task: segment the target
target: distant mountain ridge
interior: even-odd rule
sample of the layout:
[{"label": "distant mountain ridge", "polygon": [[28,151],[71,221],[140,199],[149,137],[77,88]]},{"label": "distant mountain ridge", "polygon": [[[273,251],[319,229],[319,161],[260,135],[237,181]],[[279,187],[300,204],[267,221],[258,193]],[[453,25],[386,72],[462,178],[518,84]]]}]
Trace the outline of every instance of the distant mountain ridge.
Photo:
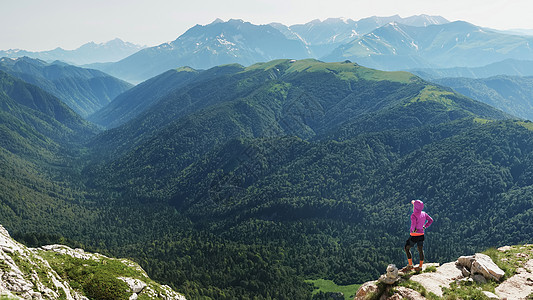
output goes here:
[{"label": "distant mountain ridge", "polygon": [[226,22],[215,21],[205,26],[197,25],[188,30],[174,41],[149,48],[144,49],[116,63],[102,66],[101,70],[117,77],[126,79],[131,82],[139,82],[160,74],[170,69],[187,66],[197,69],[205,69],[219,65],[235,63],[250,65],[259,61],[268,61],[279,58],[292,58],[297,59],[310,57],[309,51],[304,43],[297,40],[289,39],[276,29],[269,25],[256,25],[240,20],[232,19]]},{"label": "distant mountain ridge", "polygon": [[85,44],[74,50],[66,50],[59,47],[55,49],[46,51],[29,51],[18,49],[0,50],[0,57],[16,58],[25,56],[50,62],[58,60],[72,64],[81,65],[101,62],[114,62],[126,57],[146,47],[123,41],[118,38],[104,43],[98,43],[90,42]]},{"label": "distant mountain ridge", "polygon": [[527,60],[533,60],[533,49],[528,45],[533,44],[533,37],[525,36],[509,35],[487,30],[463,21],[457,21],[440,25],[432,25],[425,27],[417,27],[396,23],[387,24],[334,50],[331,54],[325,56],[321,59],[328,61],[338,61],[349,59],[369,67],[387,70],[393,70],[419,68],[440,68],[461,66],[465,67],[478,67],[508,59]]},{"label": "distant mountain ridge", "polygon": [[527,46],[533,42],[533,37],[502,33],[461,21],[450,22],[442,17],[422,15],[405,18],[396,15],[388,17],[372,17],[355,21],[350,19],[330,18],[323,21],[316,20],[303,24],[288,26],[277,23],[271,23],[267,25],[256,25],[240,20],[230,20],[226,22],[219,19],[207,25],[196,25],[180,36],[175,41],[144,49],[118,62],[91,66],[130,82],[138,83],[171,69],[187,66],[197,69],[206,69],[218,65],[236,63],[246,66],[259,62],[289,58],[295,59],[314,58],[329,62],[350,60],[371,68],[393,71],[420,68],[447,68],[456,66],[477,67],[509,59],[520,60],[533,60],[533,50]]},{"label": "distant mountain ridge", "polygon": [[288,26],[277,23],[271,23],[270,25],[276,28],[286,35],[288,38],[301,40],[312,49],[313,57],[319,58],[328,54],[341,44],[349,42],[356,38],[369,33],[378,28],[386,24],[393,22],[401,23],[406,25],[423,27],[431,25],[436,25],[448,23],[450,22],[444,18],[439,16],[420,15],[403,18],[398,15],[387,17],[375,17],[364,18],[357,21],[351,19],[337,18],[329,18],[323,21],[318,20],[314,20],[305,24],[300,24]]},{"label": "distant mountain ridge", "polygon": [[468,78],[444,78],[432,80],[435,83],[450,87],[457,92],[474,99],[500,109],[508,113],[528,120],[533,121],[533,77],[529,77],[507,76],[502,75],[493,77],[476,79]]},{"label": "distant mountain ridge", "polygon": [[85,118],[111,102],[117,96],[133,86],[128,83],[97,70],[81,68],[57,61],[52,63],[47,63],[41,60],[25,57],[15,59],[7,58],[0,58],[0,69],[12,75],[29,83],[36,85],[59,98],[71,108]]},{"label": "distant mountain ridge", "polygon": [[466,67],[444,68],[411,69],[406,71],[408,71],[430,81],[434,79],[454,77],[479,78],[484,78],[501,75],[514,76],[533,76],[533,60],[525,60],[507,59],[505,60],[493,63],[480,67]]}]

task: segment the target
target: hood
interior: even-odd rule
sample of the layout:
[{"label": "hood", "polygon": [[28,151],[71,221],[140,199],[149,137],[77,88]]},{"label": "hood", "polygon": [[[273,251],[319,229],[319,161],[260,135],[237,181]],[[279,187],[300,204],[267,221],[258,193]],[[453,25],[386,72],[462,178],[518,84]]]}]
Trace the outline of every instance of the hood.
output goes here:
[{"label": "hood", "polygon": [[413,212],[418,214],[421,213],[424,207],[424,203],[420,200],[412,200],[411,202],[413,205]]}]

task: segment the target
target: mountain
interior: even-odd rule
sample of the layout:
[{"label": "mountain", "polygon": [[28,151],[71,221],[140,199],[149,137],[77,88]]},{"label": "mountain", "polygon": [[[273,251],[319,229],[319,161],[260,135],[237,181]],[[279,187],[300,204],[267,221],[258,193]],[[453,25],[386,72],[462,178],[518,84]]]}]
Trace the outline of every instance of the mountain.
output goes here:
[{"label": "mountain", "polygon": [[98,132],[97,128],[84,120],[57,98],[41,89],[0,71],[0,191],[0,201],[2,205],[0,212],[0,218],[5,226],[18,231],[28,231],[35,232],[45,227],[48,234],[54,235],[68,227],[72,232],[81,230],[91,217],[87,210],[77,204],[83,199],[83,192],[77,181],[79,163],[77,159],[81,150],[79,146]]},{"label": "mountain", "polygon": [[146,47],[125,42],[117,38],[116,39],[103,43],[99,43],[99,44],[92,42],[87,43],[74,50],[66,50],[58,47],[58,48],[52,50],[35,52],[17,49],[6,50],[0,51],[0,57],[18,58],[25,56],[50,62],[58,60],[77,65],[89,64],[99,62],[114,62],[124,58]]},{"label": "mountain", "polygon": [[[528,122],[506,120],[509,116],[497,110],[403,72],[390,73],[368,69],[352,63],[324,63],[313,60],[279,60],[233,70],[204,82],[193,81],[160,100],[143,113],[121,126],[105,132],[93,141],[92,150],[109,156],[84,172],[88,187],[103,192],[101,199],[119,206],[161,207],[162,211],[177,209],[182,220],[189,220],[204,237],[195,240],[202,253],[175,249],[192,246],[186,241],[176,242],[172,235],[156,235],[155,244],[138,257],[150,265],[171,264],[179,269],[193,268],[199,274],[208,273],[194,295],[208,295],[214,288],[239,297],[251,294],[265,298],[282,284],[295,299],[303,299],[307,293],[302,283],[292,282],[290,288],[286,285],[291,273],[308,279],[325,278],[342,285],[370,280],[386,267],[384,261],[401,262],[404,257],[401,246],[406,234],[410,200],[414,197],[427,199],[428,211],[437,221],[431,236],[428,259],[439,261],[457,253],[485,247],[496,241],[523,241],[529,239],[529,162],[533,147],[533,133]],[[230,258],[239,253],[257,252],[257,268]],[[515,216],[507,225],[497,217],[489,225],[479,221],[509,214]],[[456,221],[470,229],[450,237]],[[497,234],[509,225],[518,235]],[[157,267],[158,277],[170,276],[170,272]],[[152,218],[145,212],[136,222],[143,223]],[[177,232],[190,230],[189,224],[172,228]],[[225,260],[233,267],[215,263]],[[182,259],[183,252],[195,258]],[[377,235],[380,243],[373,243]]]},{"label": "mountain", "polygon": [[461,21],[449,23],[424,27],[416,27],[395,23],[391,23],[381,27],[347,44],[341,46],[322,59],[328,61],[352,60],[366,66],[388,70],[423,68],[477,67],[501,61],[506,59],[533,60],[533,52],[528,45],[533,42],[533,37],[510,35],[495,32]]},{"label": "mountain", "polygon": [[54,141],[59,143],[66,142],[78,142],[90,136],[95,134],[97,130],[68,107],[56,97],[35,86],[22,81],[0,70],[0,98],[2,106],[2,114],[4,118],[4,129],[8,128],[12,128],[15,132],[19,131],[15,126],[20,126],[24,127],[31,126],[31,131],[26,131],[26,133],[34,132]]},{"label": "mountain", "polygon": [[450,87],[459,93],[471,98],[485,103],[502,110],[510,114],[529,120],[533,120],[533,77],[501,76],[480,79],[462,78],[445,78],[433,80],[435,83]]},{"label": "mountain", "polygon": [[60,62],[47,63],[41,60],[25,57],[15,59],[5,58],[0,59],[0,70],[8,73],[24,81],[37,86],[61,99],[65,103],[76,112],[85,118],[96,111],[110,103],[115,97],[132,87],[132,85],[128,83],[108,75],[100,71],[77,67]]},{"label": "mountain", "polygon": [[314,20],[305,24],[300,24],[288,26],[277,23],[269,24],[282,32],[289,38],[303,41],[309,48],[312,52],[312,57],[318,58],[327,55],[336,48],[343,44],[348,43],[359,37],[369,33],[378,28],[389,23],[394,22],[412,26],[425,26],[448,23],[447,20],[439,16],[420,15],[403,18],[398,15],[387,17],[377,17],[377,16],[366,18],[356,21],[351,19],[335,18],[329,18],[323,21],[318,20]]},{"label": "mountain", "polygon": [[0,262],[3,274],[1,295],[3,299],[17,299],[40,298],[44,296],[48,299],[78,299],[86,297],[94,299],[128,299],[132,297],[140,297],[146,299],[165,299],[186,300],[183,296],[177,293],[167,286],[163,286],[151,280],[146,273],[138,264],[126,259],[113,259],[97,253],[89,253],[79,248],[75,250],[63,245],[49,245],[38,248],[29,248],[11,238],[6,229],[0,225]]},{"label": "mountain", "polygon": [[102,66],[103,71],[119,78],[136,83],[178,67],[187,66],[198,69],[204,69],[218,65],[236,63],[248,65],[261,61],[267,61],[278,58],[292,58],[296,59],[309,57],[308,50],[302,42],[286,38],[281,32],[269,25],[254,25],[248,22],[233,19],[226,22],[216,21],[205,26],[197,25],[188,30],[174,41],[157,46],[144,49],[111,65]]},{"label": "mountain", "polygon": [[172,91],[178,89],[186,84],[192,79],[197,77],[200,71],[195,70],[191,68],[182,68],[170,70],[164,73],[139,84],[131,89],[121,94],[109,104],[89,117],[90,121],[108,128],[113,128],[123,124],[130,120],[157,102],[158,100]]},{"label": "mountain", "polygon": [[[445,262],[465,253],[474,253],[495,245],[525,243],[531,240],[532,224],[533,126],[506,113],[405,72],[387,72],[370,69],[351,62],[326,63],[315,60],[280,60],[248,66],[224,65],[202,71],[187,68],[173,71],[144,86],[148,91],[160,86],[165,95],[149,100],[143,111],[118,127],[84,138],[87,144],[73,144],[57,164],[46,161],[30,168],[40,153],[21,156],[11,150],[0,162],[14,167],[0,168],[2,183],[0,215],[6,228],[37,247],[62,239],[111,256],[132,258],[153,278],[194,299],[312,299],[312,287],[305,280],[328,279],[339,285],[361,283],[378,277],[390,263],[404,264],[405,256],[402,247],[408,234],[411,199],[422,199],[434,220],[424,244],[428,262]],[[53,158],[62,151],[50,151]],[[44,171],[28,172],[39,167]],[[22,126],[16,132],[24,134]]]},{"label": "mountain", "polygon": [[[225,75],[212,77],[208,80],[198,80],[162,98],[153,106],[131,121],[120,127],[106,132],[98,138],[98,144],[115,151],[134,148],[142,141],[152,137],[154,133],[166,127],[178,134],[185,134],[186,131],[176,130],[182,126],[192,129],[191,125],[204,126],[218,122],[206,118],[225,119],[224,114],[233,115],[235,109],[249,107],[248,113],[253,114],[243,119],[239,117],[229,118],[236,124],[219,125],[211,130],[196,128],[194,132],[212,132],[205,137],[208,145],[213,146],[209,139],[215,138],[210,134],[219,133],[221,138],[227,133],[217,132],[231,130],[240,137],[249,137],[281,135],[285,132],[307,138],[322,134],[351,119],[365,115],[389,105],[391,100],[399,101],[408,92],[412,98],[419,94],[424,98],[435,93],[445,96],[453,94],[448,92],[434,91],[431,87],[425,90],[422,81],[409,73],[386,73],[367,69],[348,62],[327,64],[312,60],[293,61],[289,60],[276,60],[268,63],[253,65],[248,68],[231,65],[216,67],[204,72],[211,73],[221,73]],[[372,95],[379,85],[382,90],[390,89],[395,92],[387,92],[398,98],[388,98],[376,103],[361,99],[362,95],[370,97],[361,91],[369,90]],[[311,124],[303,124],[306,114],[311,114],[318,119]],[[286,103],[281,105],[271,101],[271,97],[280,97],[281,95]],[[247,119],[254,120],[254,130],[247,129],[253,124],[239,124]],[[273,85],[273,78],[288,83],[284,86]],[[267,103],[252,104],[247,102],[266,99]],[[344,92],[334,95],[329,93],[335,88]],[[300,113],[298,107],[303,106],[308,108]],[[344,81],[339,79],[344,79],[351,84],[344,87]],[[351,100],[360,106],[354,109]],[[288,124],[279,123],[287,117]],[[479,114],[484,110],[484,106],[479,106]],[[323,94],[318,98],[316,89]],[[334,103],[345,98],[344,102]],[[250,100],[245,100],[249,97],[255,97]],[[311,108],[317,111],[306,111]],[[175,128],[168,125],[179,126]]]},{"label": "mountain", "polygon": [[484,78],[501,75],[516,76],[533,76],[533,61],[518,60],[512,59],[507,59],[502,61],[493,63],[485,66],[468,68],[469,67],[462,67],[438,69],[414,69],[409,71],[427,80],[430,80],[448,77]]}]

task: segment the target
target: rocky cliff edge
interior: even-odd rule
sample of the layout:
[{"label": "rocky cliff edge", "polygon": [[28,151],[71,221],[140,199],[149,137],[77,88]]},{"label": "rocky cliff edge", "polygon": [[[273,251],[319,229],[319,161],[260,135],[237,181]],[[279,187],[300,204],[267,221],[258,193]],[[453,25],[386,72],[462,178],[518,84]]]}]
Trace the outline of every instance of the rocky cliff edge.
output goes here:
[{"label": "rocky cliff edge", "polygon": [[65,299],[69,300],[96,299],[150,299],[185,300],[184,296],[174,291],[168,286],[159,284],[150,279],[146,273],[138,264],[126,259],[114,259],[95,253],[88,253],[81,249],[72,249],[63,245],[51,245],[38,248],[29,248],[11,238],[7,230],[0,224],[0,299]]},{"label": "rocky cliff edge", "polygon": [[508,246],[488,250],[483,253],[476,253],[475,255],[459,257],[456,261],[443,264],[425,264],[422,272],[403,272],[391,264],[387,269],[387,273],[381,276],[378,280],[364,283],[357,292],[354,300],[373,299],[387,300],[408,299],[412,300],[431,299],[487,299],[528,300],[533,299],[533,245],[521,245],[519,246]]}]

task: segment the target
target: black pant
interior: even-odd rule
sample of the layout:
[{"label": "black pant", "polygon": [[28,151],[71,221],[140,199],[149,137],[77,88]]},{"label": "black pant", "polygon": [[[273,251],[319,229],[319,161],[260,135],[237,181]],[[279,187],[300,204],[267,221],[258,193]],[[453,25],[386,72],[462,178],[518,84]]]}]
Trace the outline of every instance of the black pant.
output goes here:
[{"label": "black pant", "polygon": [[412,259],[412,256],[410,250],[416,243],[420,258],[420,261],[424,261],[423,245],[424,239],[424,235],[420,235],[422,236],[410,236],[408,240],[406,241],[404,249],[405,249],[407,256],[408,259]]}]

